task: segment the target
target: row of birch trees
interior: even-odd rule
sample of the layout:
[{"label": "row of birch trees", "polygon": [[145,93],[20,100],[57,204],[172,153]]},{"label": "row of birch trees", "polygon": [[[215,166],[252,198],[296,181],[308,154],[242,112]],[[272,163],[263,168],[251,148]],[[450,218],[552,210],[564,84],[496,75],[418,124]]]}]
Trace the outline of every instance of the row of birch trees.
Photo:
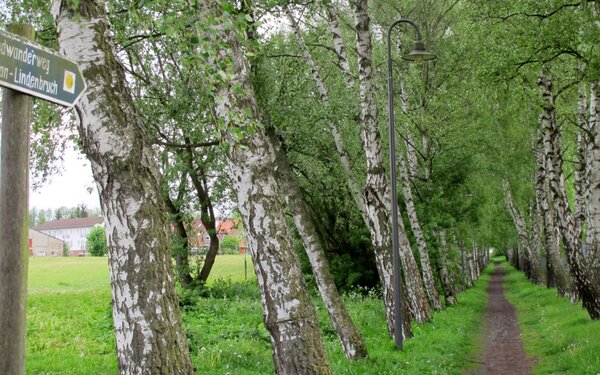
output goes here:
[{"label": "row of birch trees", "polygon": [[[426,323],[436,310],[457,302],[456,292],[473,284],[488,261],[490,247],[503,245],[496,231],[497,197],[503,188],[489,189],[491,159],[484,150],[488,134],[488,103],[480,98],[486,84],[464,91],[477,76],[460,62],[478,55],[477,45],[461,34],[471,23],[459,15],[476,11],[456,1],[445,0],[408,3],[372,0],[320,1],[310,3],[212,0],[200,1],[129,1],[54,0],[50,7],[30,1],[22,8],[13,1],[14,13],[47,27],[46,34],[55,33],[58,49],[79,64],[89,87],[71,114],[83,152],[89,158],[100,197],[108,241],[114,323],[120,373],[193,373],[174,283],[193,288],[206,280],[218,248],[210,248],[200,272],[191,273],[187,224],[190,211],[200,211],[203,225],[216,240],[215,203],[233,197],[247,235],[261,297],[265,324],[271,338],[275,368],[279,374],[331,374],[312,301],[306,287],[294,239],[301,239],[320,293],[348,359],[367,357],[368,348],[344,307],[329,264],[330,253],[312,196],[329,193],[319,189],[321,178],[342,186],[331,205],[345,207],[366,232],[382,292],[388,335],[401,328],[406,338],[412,337],[411,322]],[[409,49],[414,36],[409,28],[395,35],[395,68],[400,106],[397,131],[403,144],[398,151],[401,218],[399,227],[405,321],[394,321],[390,182],[386,166],[387,133],[381,129],[386,120],[383,34],[391,23],[401,17],[411,17],[421,25],[426,44],[438,54],[438,61],[417,65],[401,64],[399,55]],[[167,233],[171,223],[175,236]]]},{"label": "row of birch trees", "polygon": [[498,2],[472,7],[483,21],[481,25],[502,41],[494,50],[486,49],[484,56],[502,61],[494,70],[498,77],[513,87],[513,91],[522,101],[515,114],[522,117],[512,126],[523,128],[529,154],[516,175],[505,174],[503,183],[504,201],[513,223],[517,239],[508,251],[508,258],[516,267],[524,271],[533,283],[556,287],[558,295],[570,297],[573,302],[580,301],[592,319],[600,319],[600,253],[598,249],[598,214],[600,207],[599,163],[600,121],[600,73],[598,62],[597,40],[600,36],[600,3],[587,1],[569,3],[543,2],[502,5]]}]

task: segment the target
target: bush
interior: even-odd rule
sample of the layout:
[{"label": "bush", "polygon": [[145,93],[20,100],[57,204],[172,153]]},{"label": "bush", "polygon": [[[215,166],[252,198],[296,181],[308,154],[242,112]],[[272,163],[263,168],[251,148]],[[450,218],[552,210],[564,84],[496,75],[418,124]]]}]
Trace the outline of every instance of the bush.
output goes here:
[{"label": "bush", "polygon": [[255,280],[251,280],[240,282],[234,282],[229,279],[225,280],[220,278],[213,281],[210,285],[198,284],[191,288],[179,288],[178,291],[180,306],[185,310],[194,309],[199,300],[207,298],[217,299],[236,300],[241,299],[256,300],[260,300],[260,294]]},{"label": "bush", "polygon": [[70,251],[69,246],[67,242],[63,242],[63,250],[62,255],[66,257],[70,256]]},{"label": "bush", "polygon": [[226,254],[237,254],[239,251],[239,246],[240,242],[238,238],[231,236],[226,236],[221,240],[220,245],[220,247],[222,251]]},{"label": "bush", "polygon": [[89,252],[92,256],[104,256],[107,252],[107,245],[105,231],[104,227],[100,226],[96,226],[90,230],[87,239],[86,247]]}]

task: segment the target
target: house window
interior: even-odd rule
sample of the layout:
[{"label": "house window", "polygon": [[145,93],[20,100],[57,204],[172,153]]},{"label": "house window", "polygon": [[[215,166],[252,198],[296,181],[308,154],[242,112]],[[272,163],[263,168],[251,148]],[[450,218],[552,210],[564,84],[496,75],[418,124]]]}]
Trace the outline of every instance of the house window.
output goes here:
[{"label": "house window", "polygon": [[44,251],[40,250],[37,252],[38,257],[39,256],[46,256],[46,253]]}]

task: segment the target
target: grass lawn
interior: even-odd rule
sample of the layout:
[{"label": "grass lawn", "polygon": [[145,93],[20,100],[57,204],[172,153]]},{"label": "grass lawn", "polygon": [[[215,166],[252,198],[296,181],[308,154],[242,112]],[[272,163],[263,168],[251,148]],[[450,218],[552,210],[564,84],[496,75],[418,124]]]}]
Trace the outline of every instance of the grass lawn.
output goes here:
[{"label": "grass lawn", "polygon": [[[28,289],[29,294],[67,292],[93,290],[109,288],[108,257],[29,257],[29,266]],[[218,255],[209,278],[209,284],[215,280],[220,279],[230,280],[235,282],[244,280],[244,256],[238,255]],[[248,278],[253,279],[254,273],[250,256],[246,260],[247,264]]]},{"label": "grass lawn", "polygon": [[[27,374],[117,374],[106,258],[31,258],[29,276],[31,288],[28,301]],[[460,304],[435,314],[432,322],[414,327],[415,339],[406,341],[403,353],[395,350],[392,340],[387,337],[383,305],[376,296],[353,294],[346,297],[347,308],[368,343],[370,357],[365,360],[350,362],[346,360],[321,302],[315,297],[325,345],[335,374],[460,374],[471,365],[479,350],[477,337],[482,320],[487,297],[485,291],[489,278],[486,273],[477,283],[476,287],[458,295]],[[274,372],[268,334],[263,324],[260,299],[254,281],[244,282],[244,256],[218,256],[211,283],[211,297],[193,298],[183,308],[184,327],[189,340],[191,356],[198,374],[268,374]]]},{"label": "grass lawn", "polygon": [[109,283],[108,258],[104,257],[29,257],[28,291],[30,295],[45,294],[53,294],[63,292],[78,292],[104,289],[109,290]]},{"label": "grass lawn", "polygon": [[503,260],[502,266],[508,271],[505,277],[505,290],[507,297],[516,307],[524,344],[527,355],[535,359],[534,374],[600,374],[600,321],[592,321],[586,311],[581,307],[581,303],[571,304],[567,298],[559,298],[556,294],[556,289],[548,289],[542,286],[535,286],[526,279],[523,273],[516,270]]}]

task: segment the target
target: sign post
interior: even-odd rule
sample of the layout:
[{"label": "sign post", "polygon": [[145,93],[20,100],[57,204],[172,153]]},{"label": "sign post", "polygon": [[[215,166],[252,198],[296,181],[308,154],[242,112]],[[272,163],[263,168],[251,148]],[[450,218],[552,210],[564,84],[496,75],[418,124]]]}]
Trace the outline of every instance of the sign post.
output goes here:
[{"label": "sign post", "polygon": [[76,63],[67,59],[56,52],[35,44],[22,37],[0,30],[0,85],[61,105],[69,107],[73,106],[85,90],[86,84]]},{"label": "sign post", "polygon": [[[4,89],[2,103],[1,173],[0,182],[0,328],[2,335],[0,339],[0,373],[11,374],[24,374],[26,306],[27,296],[28,240],[27,216],[28,212],[28,180],[29,136],[31,123],[32,101],[31,97],[10,89]],[[34,39],[34,29],[28,25],[12,25],[10,30],[30,39]]]},{"label": "sign post", "polygon": [[32,96],[68,107],[72,107],[85,90],[86,86],[79,69],[75,63],[50,50],[32,43],[35,34],[32,25],[15,24],[8,27],[10,33],[0,30],[0,85],[4,87],[2,101],[2,118],[0,160],[0,360],[0,374],[23,375],[25,370],[26,307],[27,303],[28,240],[29,144],[32,115]]}]

